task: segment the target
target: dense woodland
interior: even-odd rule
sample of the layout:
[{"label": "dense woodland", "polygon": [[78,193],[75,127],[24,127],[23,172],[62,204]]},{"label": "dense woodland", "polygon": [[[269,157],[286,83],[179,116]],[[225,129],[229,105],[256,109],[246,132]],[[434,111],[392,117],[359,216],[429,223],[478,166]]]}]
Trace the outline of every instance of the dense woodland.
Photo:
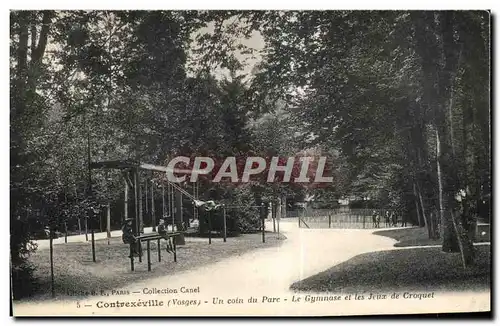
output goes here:
[{"label": "dense woodland", "polygon": [[[63,11],[12,11],[10,22],[10,120],[11,254],[14,282],[29,279],[32,269],[27,260],[30,250],[33,225],[76,226],[76,221],[101,215],[110,204],[119,223],[124,181],[113,171],[93,171],[91,194],[88,190],[88,144],[92,161],[133,159],[160,165],[177,155],[234,156],[249,155],[295,155],[306,150],[330,156],[333,162],[335,181],[326,188],[306,189],[283,184],[251,184],[236,187],[208,183],[200,185],[200,198],[226,201],[247,207],[276,196],[299,198],[310,191],[326,202],[347,196],[371,197],[378,206],[396,209],[416,223],[429,228],[429,236],[443,238],[443,251],[464,251],[466,264],[474,263],[473,232],[477,219],[491,219],[490,14],[483,11],[241,11]],[[238,41],[258,32],[264,40],[264,48],[257,52]],[[245,73],[243,56],[261,58],[251,72]],[[248,223],[241,228],[251,228],[253,212],[250,208],[237,213]],[[431,220],[431,214],[440,222],[442,233]]]}]

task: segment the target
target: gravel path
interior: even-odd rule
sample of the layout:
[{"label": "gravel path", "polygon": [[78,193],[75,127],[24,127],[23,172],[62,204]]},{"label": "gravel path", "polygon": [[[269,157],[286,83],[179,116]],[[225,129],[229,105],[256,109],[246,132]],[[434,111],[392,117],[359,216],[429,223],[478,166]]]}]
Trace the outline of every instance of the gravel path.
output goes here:
[{"label": "gravel path", "polygon": [[[448,311],[490,310],[490,293],[476,293],[472,296],[468,293],[435,293],[434,298],[425,300],[411,299],[392,300],[390,305],[388,300],[348,300],[340,293],[332,294],[329,299],[334,300],[334,294],[341,301],[325,301],[315,302],[307,301],[307,294],[296,294],[289,289],[290,285],[299,280],[309,277],[362,253],[374,251],[394,249],[395,240],[385,237],[373,235],[373,230],[303,229],[298,229],[296,220],[283,220],[279,229],[288,237],[281,246],[257,250],[178,275],[170,275],[132,284],[120,290],[129,294],[90,297],[77,308],[76,302],[60,303],[44,302],[32,304],[19,303],[14,306],[14,315],[165,315],[169,316],[216,315],[283,315],[311,315],[382,314],[421,312],[435,313]],[[118,300],[125,302],[145,301],[150,299],[163,301],[164,307],[104,308],[96,308],[97,303],[101,306]],[[176,290],[178,293],[148,295],[132,293],[149,291],[153,289]],[[199,291],[199,293],[179,293],[185,288]],[[250,297],[256,298],[257,303],[247,303]],[[312,295],[325,297],[324,293]],[[292,302],[299,297],[301,302]],[[236,303],[228,303],[232,299]]]}]

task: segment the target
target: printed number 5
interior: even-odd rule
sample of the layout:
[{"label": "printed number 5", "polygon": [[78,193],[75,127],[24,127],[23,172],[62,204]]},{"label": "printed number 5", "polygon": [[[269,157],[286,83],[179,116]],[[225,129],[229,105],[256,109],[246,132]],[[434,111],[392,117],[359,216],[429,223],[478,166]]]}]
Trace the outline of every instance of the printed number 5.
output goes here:
[{"label": "printed number 5", "polygon": [[81,307],[79,301],[77,301],[77,308],[80,308]]}]

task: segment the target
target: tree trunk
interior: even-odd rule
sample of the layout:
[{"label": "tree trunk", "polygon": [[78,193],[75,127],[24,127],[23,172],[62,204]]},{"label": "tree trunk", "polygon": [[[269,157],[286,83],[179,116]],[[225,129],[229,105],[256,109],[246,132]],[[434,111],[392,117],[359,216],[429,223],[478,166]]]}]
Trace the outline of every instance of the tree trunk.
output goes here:
[{"label": "tree trunk", "polygon": [[286,218],[287,216],[287,201],[286,196],[283,196],[282,203],[282,209],[281,214],[282,218]]},{"label": "tree trunk", "polygon": [[457,241],[459,246],[460,251],[463,265],[464,269],[465,269],[467,265],[465,256],[464,249],[461,236],[462,232],[460,232],[459,228],[456,221],[454,213],[451,210],[451,217],[454,229],[457,237]]},{"label": "tree trunk", "polygon": [[102,223],[103,225],[102,221],[103,217],[102,215],[104,214],[100,213],[99,216],[99,232],[103,232],[103,228]]},{"label": "tree trunk", "polygon": [[53,299],[55,296],[55,289],[54,272],[54,268],[53,249],[53,243],[54,233],[52,229],[52,227],[49,233],[49,251],[50,267],[51,287],[51,292]]},{"label": "tree trunk", "polygon": [[421,221],[421,217],[418,202],[418,198],[415,183],[413,183],[413,190],[414,196],[415,206],[418,222],[419,227],[423,226],[422,225]]},{"label": "tree trunk", "polygon": [[[475,144],[473,132],[474,130],[474,116],[471,102],[467,100],[462,117],[463,135],[463,159],[464,163],[463,167],[464,171],[462,185],[465,191],[465,198],[462,198],[462,213],[460,217],[461,230],[460,237],[462,253],[465,267],[473,264],[475,253],[473,245],[475,235],[476,211],[478,196],[478,189],[477,185],[479,180],[476,167],[476,159],[474,151],[470,149],[469,143]],[[469,177],[472,173],[473,179],[470,183]]]},{"label": "tree trunk", "polygon": [[430,223],[428,223],[428,221],[427,217],[425,213],[425,207],[424,205],[420,187],[417,182],[417,191],[421,207],[421,210],[424,222],[424,226],[428,229],[428,233],[430,240],[432,237],[432,232],[430,227]]},{"label": "tree trunk", "polygon": [[436,129],[436,140],[437,172],[439,195],[439,206],[441,225],[443,240],[442,250],[446,252],[459,252],[458,244],[456,240],[453,224],[450,217],[452,217],[446,212],[445,208],[447,207],[447,201],[445,201],[445,197],[443,189],[443,176],[441,167],[442,163],[442,158],[440,137],[440,133],[437,126]]},{"label": "tree trunk", "polygon": [[67,223],[68,222],[64,221],[65,237],[65,243],[67,243],[68,231]]},{"label": "tree trunk", "polygon": [[416,52],[420,56],[424,80],[423,79],[424,92],[423,97],[426,104],[433,108],[434,114],[433,118],[436,135],[436,155],[439,207],[443,238],[443,252],[458,252],[459,250],[451,218],[447,211],[453,209],[453,197],[456,190],[455,184],[458,178],[450,144],[450,135],[447,116],[447,107],[450,103],[452,83],[457,70],[460,48],[460,43],[456,41],[455,32],[455,13],[450,11],[430,12],[421,11],[409,13],[414,23],[415,29]]},{"label": "tree trunk", "polygon": [[88,219],[86,216],[85,221],[85,236],[87,242],[88,240]]},{"label": "tree trunk", "polygon": [[29,11],[20,11],[19,14],[19,38],[18,47],[16,55],[17,63],[16,71],[17,75],[15,81],[16,79],[16,88],[19,101],[18,100],[15,107],[10,109],[15,109],[14,116],[18,117],[22,117],[24,113],[25,105],[25,95],[27,79],[28,61],[28,46],[29,32],[28,28],[30,17]]},{"label": "tree trunk", "polygon": [[429,215],[429,225],[430,239],[435,239],[436,235],[435,230],[435,225],[434,221],[435,217],[434,216],[434,212],[431,212]]}]

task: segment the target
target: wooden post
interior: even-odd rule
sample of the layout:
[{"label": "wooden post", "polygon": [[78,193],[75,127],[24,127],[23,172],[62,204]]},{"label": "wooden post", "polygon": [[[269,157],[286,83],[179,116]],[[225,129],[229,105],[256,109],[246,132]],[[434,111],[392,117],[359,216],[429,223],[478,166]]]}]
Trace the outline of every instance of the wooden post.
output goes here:
[{"label": "wooden post", "polygon": [[210,245],[212,241],[211,236],[212,230],[211,219],[212,215],[212,211],[209,211],[207,212],[208,216],[208,225],[209,239],[209,243]]},{"label": "wooden post", "polygon": [[152,224],[152,231],[155,232],[156,230],[156,218],[155,214],[154,197],[154,184],[155,183],[151,182],[151,193],[150,191],[151,197],[151,214],[152,220],[151,218]]},{"label": "wooden post", "polygon": [[133,243],[131,243],[130,246],[130,259],[131,267],[131,271],[134,271],[134,252]]},{"label": "wooden post", "polygon": [[122,221],[123,223],[128,217],[128,196],[129,198],[128,191],[128,185],[126,180],[123,181],[125,181],[124,184],[124,217]]},{"label": "wooden post", "polygon": [[173,202],[176,211],[175,216],[175,224],[177,227],[177,231],[181,232],[176,236],[176,244],[179,245],[184,245],[185,243],[184,233],[179,231],[183,231],[183,226],[184,228],[183,221],[182,199],[183,197],[181,191],[175,191],[173,187],[172,188],[175,193],[175,197]]},{"label": "wooden post", "polygon": [[[92,195],[92,185],[91,164],[91,159],[90,138],[90,128],[88,128],[87,133],[87,163],[88,173],[87,178],[88,176],[87,193],[87,198],[91,197]],[[92,250],[92,254],[93,262],[96,262],[95,251],[94,225],[93,211],[92,213],[88,212],[92,215],[91,222],[91,230]],[[88,242],[87,229],[87,224],[86,226],[86,238]],[[87,218],[88,220],[88,215]]]},{"label": "wooden post", "polygon": [[226,242],[227,236],[227,231],[226,214],[226,209],[224,205],[223,210],[223,220],[224,232],[224,236],[223,241]]},{"label": "wooden post", "polygon": [[[164,219],[165,215],[165,191],[163,183],[161,186],[162,192],[162,219]],[[166,221],[165,222],[166,224]]]},{"label": "wooden post", "polygon": [[[141,195],[139,177],[139,173],[138,169],[134,169],[134,181],[135,199],[134,197],[135,205],[135,228],[136,236],[139,236],[141,231],[140,227],[141,217]],[[139,255],[139,262],[142,262],[142,254],[140,250],[140,240],[137,245],[137,247]]]},{"label": "wooden post", "polygon": [[147,177],[146,177],[144,189],[145,201],[145,210],[146,216],[149,211],[148,206],[148,189],[149,187],[148,182],[149,184]]},{"label": "wooden post", "polygon": [[331,214],[328,214],[329,224],[329,228],[331,228],[332,221]]},{"label": "wooden post", "polygon": [[179,208],[180,212],[179,214],[180,218],[180,222],[181,230],[184,230],[184,224],[183,207],[183,196],[182,192],[179,192],[179,198],[180,196],[179,203]]},{"label": "wooden post", "polygon": [[150,241],[148,238],[147,243],[147,259],[148,271],[151,271],[151,265],[150,248]]},{"label": "wooden post", "polygon": [[158,258],[158,262],[161,262],[161,239],[158,239],[157,242],[157,250]]},{"label": "wooden post", "polygon": [[50,258],[49,256],[50,261],[50,265],[51,281],[51,292],[53,299],[55,296],[55,291],[54,272],[53,252],[53,229],[51,228],[49,232],[49,238]]},{"label": "wooden post", "polygon": [[138,178],[138,171],[136,168],[134,171],[134,204],[135,230],[135,234],[136,236],[140,235],[139,222],[139,194],[138,185],[139,187]]},{"label": "wooden post", "polygon": [[95,237],[93,225],[93,220],[91,220],[91,237],[92,257],[94,264],[96,261],[95,242]]},{"label": "wooden post", "polygon": [[176,238],[174,235],[172,238],[173,250],[174,258],[174,262],[177,262],[176,247]]},{"label": "wooden post", "polygon": [[172,233],[174,230],[175,220],[175,216],[176,210],[175,212],[175,207],[174,202],[175,204],[174,198],[175,190],[172,185],[169,185],[170,191],[170,201],[169,205],[170,209],[170,214],[172,221]]},{"label": "wooden post", "polygon": [[142,260],[142,245],[141,241],[137,241],[136,243],[137,245],[137,249],[139,257],[139,261],[141,264]]},{"label": "wooden post", "polygon": [[[196,183],[197,182],[193,183],[193,195],[195,199],[197,199],[196,190]],[[196,218],[196,209],[197,211],[196,205],[193,205],[193,220],[197,219]]]},{"label": "wooden post", "polygon": [[278,215],[277,222],[277,230],[278,240],[279,238],[280,231],[279,228],[280,222],[280,218]]},{"label": "wooden post", "polygon": [[111,229],[111,215],[110,206],[110,202],[108,202],[107,207],[107,217],[106,221],[107,239],[108,245],[110,244],[111,232],[110,227]]},{"label": "wooden post", "polygon": [[262,230],[262,242],[265,243],[265,207],[263,202],[261,205],[261,212]]},{"label": "wooden post", "polygon": [[138,193],[139,199],[139,233],[143,233],[144,232],[143,227],[144,229],[143,222],[143,214],[142,195],[142,191],[139,173],[138,174],[138,189],[139,195]]},{"label": "wooden post", "polygon": [[281,217],[281,201],[278,206],[279,208],[279,212],[277,212],[277,237],[279,240],[280,229],[279,229]]},{"label": "wooden post", "polygon": [[271,204],[271,210],[273,225],[273,232],[276,233],[276,211],[277,211],[276,207],[276,203],[274,200]]}]

